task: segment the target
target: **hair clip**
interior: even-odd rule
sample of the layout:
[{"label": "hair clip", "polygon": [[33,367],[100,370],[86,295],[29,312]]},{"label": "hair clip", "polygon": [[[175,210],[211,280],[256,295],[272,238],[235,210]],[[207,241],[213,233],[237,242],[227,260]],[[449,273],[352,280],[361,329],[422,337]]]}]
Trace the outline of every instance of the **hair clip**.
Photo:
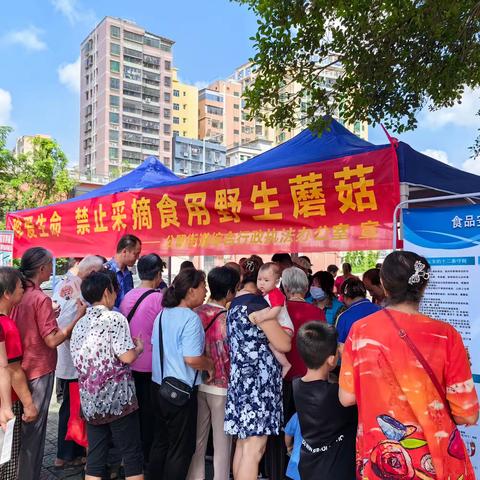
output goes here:
[{"label": "hair clip", "polygon": [[244,269],[247,271],[252,272],[254,272],[256,268],[256,265],[254,261],[252,260],[247,260],[244,265]]},{"label": "hair clip", "polygon": [[425,281],[429,279],[430,273],[425,271],[426,266],[423,262],[419,261],[416,261],[414,265],[414,272],[410,277],[407,283],[411,285],[419,283],[421,279],[425,280]]}]

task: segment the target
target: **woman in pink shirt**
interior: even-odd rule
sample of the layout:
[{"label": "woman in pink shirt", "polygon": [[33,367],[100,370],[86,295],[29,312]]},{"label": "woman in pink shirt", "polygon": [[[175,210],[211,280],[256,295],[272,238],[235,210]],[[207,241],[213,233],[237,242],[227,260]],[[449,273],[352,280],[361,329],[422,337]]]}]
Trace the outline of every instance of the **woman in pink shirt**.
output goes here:
[{"label": "woman in pink shirt", "polygon": [[12,317],[16,322],[22,340],[23,348],[22,368],[25,372],[32,395],[33,401],[38,411],[37,421],[22,424],[21,443],[18,478],[25,480],[36,480],[40,477],[40,473],[44,450],[49,405],[53,389],[57,357],[56,347],[70,337],[73,328],[78,320],[85,312],[85,306],[79,308],[75,319],[61,330],[58,326],[51,299],[41,290],[40,285],[51,278],[53,257],[49,251],[41,247],[33,247],[24,252],[21,261],[20,270],[25,279],[25,291],[21,301],[12,311]]},{"label": "woman in pink shirt", "polygon": [[133,338],[142,338],[144,345],[143,353],[131,366],[138,400],[142,443],[145,464],[148,464],[151,446],[153,441],[154,429],[153,418],[154,414],[151,399],[152,353],[151,339],[154,321],[162,309],[162,293],[157,290],[162,280],[162,274],[165,264],[158,254],[152,253],[141,257],[138,262],[137,269],[141,284],[126,294],[120,305],[120,311],[129,321],[130,331]]}]

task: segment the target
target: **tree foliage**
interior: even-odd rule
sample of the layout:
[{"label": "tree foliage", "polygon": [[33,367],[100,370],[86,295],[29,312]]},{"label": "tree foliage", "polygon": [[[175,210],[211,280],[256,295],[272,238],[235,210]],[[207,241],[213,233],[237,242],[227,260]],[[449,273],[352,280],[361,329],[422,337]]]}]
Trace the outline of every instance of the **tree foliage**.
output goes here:
[{"label": "tree foliage", "polygon": [[37,137],[33,141],[33,149],[31,153],[17,155],[6,148],[6,140],[12,128],[6,127],[0,127],[0,222],[4,222],[6,214],[11,211],[28,208],[32,208],[66,199],[74,186],[74,182],[70,177],[67,168],[68,160],[56,141],[51,139]]},{"label": "tree foliage", "polygon": [[355,273],[362,273],[370,269],[375,267],[379,257],[379,251],[350,251],[345,255],[344,262],[350,263],[352,266],[352,271]]},{"label": "tree foliage", "polygon": [[[342,117],[346,122],[367,121],[373,124],[381,122],[388,128],[400,132],[417,127],[416,113],[427,105],[432,109],[451,106],[460,100],[466,86],[474,88],[480,84],[480,3],[472,0],[353,0],[348,2],[336,0],[234,0],[247,5],[258,17],[258,31],[253,38],[256,54],[252,60],[257,69],[256,79],[246,94],[246,102],[252,116],[260,117],[269,125],[287,129],[292,128],[303,100],[307,97],[309,104],[302,112],[311,127],[323,129],[326,124],[318,113],[332,114],[336,108],[340,107]],[[332,87],[325,85],[319,77],[330,63],[342,65],[344,72]],[[284,86],[290,82],[299,84],[304,90],[299,94],[285,95]]]}]

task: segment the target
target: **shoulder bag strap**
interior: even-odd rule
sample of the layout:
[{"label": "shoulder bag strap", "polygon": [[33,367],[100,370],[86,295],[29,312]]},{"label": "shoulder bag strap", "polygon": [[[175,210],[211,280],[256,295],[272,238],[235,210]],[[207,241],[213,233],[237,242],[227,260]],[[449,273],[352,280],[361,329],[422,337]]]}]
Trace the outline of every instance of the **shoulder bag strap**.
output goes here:
[{"label": "shoulder bag strap", "polygon": [[400,327],[395,319],[388,309],[384,309],[384,311],[397,331],[400,337],[407,345],[414,354],[430,378],[435,387],[447,410],[452,417],[450,406],[446,397],[446,394],[444,389],[441,385],[434,373],[432,369],[424,357],[410,338],[405,330]]},{"label": "shoulder bag strap", "polygon": [[159,317],[159,323],[158,321],[159,327],[159,344],[160,356],[161,376],[161,382],[163,382],[164,374],[164,364],[163,359],[164,355],[163,344],[162,323],[163,309]]},{"label": "shoulder bag strap", "polygon": [[158,291],[154,289],[150,289],[143,293],[138,299],[130,311],[127,317],[127,320],[129,324],[139,306],[144,299],[149,295],[155,292],[157,292]]},{"label": "shoulder bag strap", "polygon": [[223,309],[225,310],[222,310],[216,314],[204,330],[206,333],[213,324],[218,317],[222,314],[227,312],[227,310]]}]

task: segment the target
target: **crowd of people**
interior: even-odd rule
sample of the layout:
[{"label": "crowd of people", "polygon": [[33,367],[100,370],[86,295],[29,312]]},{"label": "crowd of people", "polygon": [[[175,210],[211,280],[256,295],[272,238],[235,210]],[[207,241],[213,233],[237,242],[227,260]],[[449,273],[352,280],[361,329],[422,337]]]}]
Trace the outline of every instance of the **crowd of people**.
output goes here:
[{"label": "crowd of people", "polygon": [[[169,287],[161,277],[166,263],[155,253],[142,254],[142,240],[132,235],[123,236],[110,260],[94,254],[73,261],[66,276],[55,286],[51,298],[40,287],[52,274],[52,254],[39,246],[24,252],[19,269],[0,267],[0,422],[3,428],[11,418],[16,418],[11,461],[0,466],[0,479],[36,480],[40,478],[50,401],[56,381],[56,394],[60,401],[56,468],[85,465],[86,480],[116,478],[120,464],[127,479],[205,480],[205,455],[212,453],[214,480],[297,479],[439,479],[475,479],[467,449],[456,427],[477,423],[479,408],[466,351],[461,338],[452,326],[419,313],[419,305],[430,277],[428,260],[412,252],[393,252],[360,279],[345,262],[340,276],[337,265],[315,273],[309,258],[277,253],[266,263],[257,254],[213,268],[207,275],[187,260]],[[135,264],[141,284],[135,287],[131,269]]]}]

